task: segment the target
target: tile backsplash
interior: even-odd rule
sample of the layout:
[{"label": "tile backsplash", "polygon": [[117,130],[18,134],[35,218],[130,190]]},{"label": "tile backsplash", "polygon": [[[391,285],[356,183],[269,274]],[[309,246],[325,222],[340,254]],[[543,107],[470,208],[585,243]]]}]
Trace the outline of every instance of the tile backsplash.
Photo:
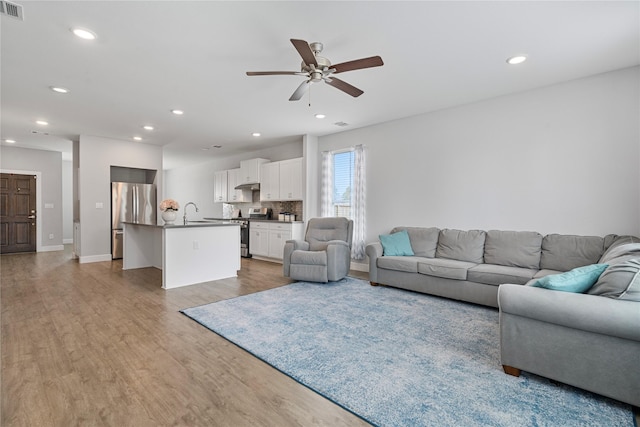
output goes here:
[{"label": "tile backsplash", "polygon": [[254,192],[254,199],[252,203],[238,203],[234,205],[226,205],[231,206],[230,210],[236,209],[240,209],[244,217],[248,216],[249,208],[262,207],[267,207],[272,209],[274,219],[278,219],[278,213],[285,212],[296,215],[296,220],[301,221],[303,220],[303,201],[290,201],[260,202],[258,192]]}]

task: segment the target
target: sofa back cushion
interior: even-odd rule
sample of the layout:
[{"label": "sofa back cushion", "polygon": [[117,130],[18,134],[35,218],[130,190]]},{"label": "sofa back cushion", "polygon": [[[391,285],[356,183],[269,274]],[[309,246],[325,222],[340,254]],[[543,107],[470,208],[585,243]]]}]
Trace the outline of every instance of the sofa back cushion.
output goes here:
[{"label": "sofa back cushion", "polygon": [[390,231],[394,233],[405,230],[407,231],[412,249],[415,256],[433,258],[435,257],[439,234],[440,230],[435,227],[431,227],[427,228],[423,227],[396,227]]},{"label": "sofa back cushion", "polygon": [[535,232],[521,231],[507,231],[491,230],[487,232],[484,249],[484,262],[488,264],[492,264],[525,268],[532,269],[539,269],[543,236],[539,233]]},{"label": "sofa back cushion", "polygon": [[309,220],[305,237],[305,240],[309,243],[311,251],[320,251],[325,250],[329,241],[334,240],[339,240],[346,241],[350,248],[352,243],[353,225],[353,221],[343,217],[326,217],[321,218],[313,218]]},{"label": "sofa back cushion", "polygon": [[439,236],[436,253],[436,257],[472,262],[478,264],[483,263],[484,248],[486,232],[481,230],[472,230],[466,231],[451,229],[444,229],[440,231]]},{"label": "sofa back cushion", "polygon": [[604,252],[604,237],[549,234],[543,238],[540,268],[562,271],[568,271],[578,267],[597,263]]}]

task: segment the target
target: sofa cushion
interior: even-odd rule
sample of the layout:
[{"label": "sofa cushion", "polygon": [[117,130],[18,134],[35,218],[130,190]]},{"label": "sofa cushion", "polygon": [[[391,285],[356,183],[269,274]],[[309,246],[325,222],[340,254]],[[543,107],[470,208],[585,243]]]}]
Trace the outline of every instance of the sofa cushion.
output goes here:
[{"label": "sofa cushion", "polygon": [[414,273],[418,273],[418,262],[424,259],[420,257],[404,256],[384,256],[377,259],[377,264],[378,268],[390,270],[400,271]]},{"label": "sofa cushion", "polygon": [[518,267],[506,266],[490,264],[481,264],[470,269],[468,273],[468,280],[475,282],[492,285],[498,285],[506,283],[517,284],[524,284],[530,280],[531,280],[538,270],[536,269],[529,269]]},{"label": "sofa cushion", "polygon": [[563,271],[553,270],[547,269],[544,269],[540,270],[535,274],[533,278],[536,279],[537,279],[550,275],[559,274],[563,273]]},{"label": "sofa cushion", "polygon": [[549,234],[543,238],[540,268],[564,271],[568,271],[578,267],[599,263],[598,262],[604,251],[604,238],[593,236],[583,236],[569,235]]},{"label": "sofa cushion", "polygon": [[589,294],[609,297],[623,300],[640,301],[640,258],[636,258],[612,265],[604,271],[595,284],[588,292]]},{"label": "sofa cushion", "polygon": [[402,230],[388,235],[378,235],[383,249],[383,256],[412,256],[414,255],[407,231],[406,230]]},{"label": "sofa cushion", "polygon": [[418,272],[426,275],[444,278],[460,280],[467,280],[467,273],[468,269],[477,265],[476,263],[440,258],[431,258],[429,259],[423,259],[418,262]]},{"label": "sofa cushion", "polygon": [[327,255],[326,251],[312,251],[294,250],[291,255],[291,264],[321,265],[326,267],[327,263]]},{"label": "sofa cushion", "polygon": [[486,232],[481,230],[472,230],[466,231],[450,229],[444,229],[440,231],[436,253],[436,257],[470,262],[478,264],[483,263],[484,247]]},{"label": "sofa cushion", "polygon": [[537,280],[532,286],[537,287],[554,290],[561,291],[579,293],[583,293],[590,289],[596,282],[603,272],[608,266],[607,264],[593,264],[585,266],[578,267],[567,272],[559,274],[546,276]]},{"label": "sofa cushion", "polygon": [[640,243],[622,243],[624,244],[613,245],[603,254],[598,263],[610,263],[608,264],[616,263],[615,260],[620,259],[626,257],[636,257],[640,258]]},{"label": "sofa cushion", "polygon": [[320,251],[325,250],[329,241],[336,240],[341,240],[350,242],[350,221],[343,217],[336,217],[334,218],[312,218],[309,222],[305,236],[305,240],[309,243],[311,251]]},{"label": "sofa cushion", "polygon": [[539,269],[542,241],[543,237],[540,233],[524,231],[507,231],[491,230],[487,232],[484,250],[484,263],[535,269]]},{"label": "sofa cushion", "polygon": [[406,230],[409,236],[410,242],[415,256],[426,257],[431,258],[435,257],[436,249],[440,230],[435,227],[424,228],[422,227],[395,227],[390,233],[394,233],[399,231]]}]

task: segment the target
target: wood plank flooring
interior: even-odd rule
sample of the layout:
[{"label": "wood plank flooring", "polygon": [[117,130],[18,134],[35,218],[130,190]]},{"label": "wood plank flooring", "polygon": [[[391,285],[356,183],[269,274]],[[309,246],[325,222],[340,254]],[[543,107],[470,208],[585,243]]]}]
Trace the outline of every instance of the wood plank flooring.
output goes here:
[{"label": "wood plank flooring", "polygon": [[[281,274],[281,265],[257,260],[243,260],[239,277],[165,291],[160,288],[161,272],[154,268],[122,271],[121,261],[81,264],[72,259],[68,244],[64,251],[0,256],[1,355],[1,387],[0,426],[271,426],[366,426],[366,422],[310,390],[180,313],[181,309],[290,284]],[[367,273],[351,272],[356,276],[367,278]]]},{"label": "wood plank flooring", "polygon": [[2,374],[0,426],[324,426],[363,426],[368,424],[181,314],[177,310],[284,285],[291,282],[282,276],[281,265],[257,260],[244,260],[239,277],[165,291],[160,288],[161,272],[154,268],[126,271],[121,271],[121,261],[81,264],[71,258],[70,247],[64,251],[1,256],[1,300]]}]

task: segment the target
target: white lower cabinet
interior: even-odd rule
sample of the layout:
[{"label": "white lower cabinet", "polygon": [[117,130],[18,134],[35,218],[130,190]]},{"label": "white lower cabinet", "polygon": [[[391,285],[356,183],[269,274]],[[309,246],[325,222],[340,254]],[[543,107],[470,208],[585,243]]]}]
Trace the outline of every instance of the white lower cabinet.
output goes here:
[{"label": "white lower cabinet", "polygon": [[250,238],[249,242],[250,250],[251,255],[266,257],[281,260],[283,259],[284,246],[287,240],[296,239],[302,239],[304,223],[300,222],[293,223],[271,222],[264,222],[250,221]]}]

